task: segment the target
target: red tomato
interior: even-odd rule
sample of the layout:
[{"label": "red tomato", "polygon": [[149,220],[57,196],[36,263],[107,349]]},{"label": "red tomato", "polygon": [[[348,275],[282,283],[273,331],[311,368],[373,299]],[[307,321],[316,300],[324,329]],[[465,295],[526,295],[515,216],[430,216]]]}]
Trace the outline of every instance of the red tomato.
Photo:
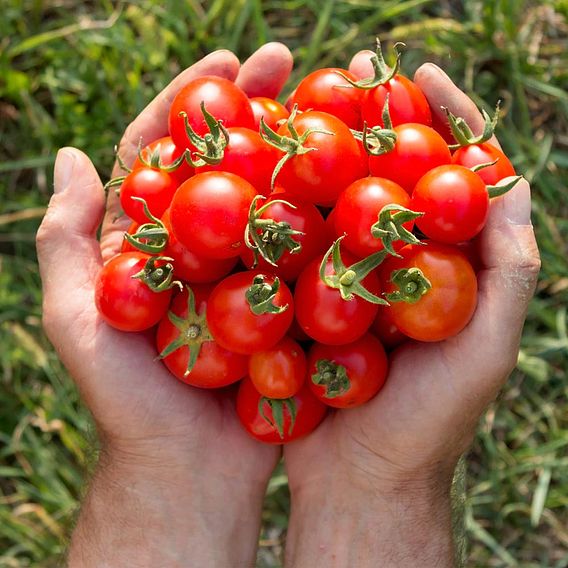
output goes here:
[{"label": "red tomato", "polygon": [[[404,189],[394,182],[387,179],[375,177],[367,177],[354,182],[341,193],[337,201],[334,211],[334,223],[335,233],[337,237],[345,235],[342,244],[348,251],[357,256],[362,258],[382,249],[383,245],[381,239],[373,237],[370,227],[378,221],[379,213],[383,207],[389,204],[398,204],[406,208],[410,208],[410,198]],[[402,226],[411,231],[414,224],[411,220]],[[400,248],[402,242],[397,242],[394,246]]]},{"label": "red tomato", "polygon": [[359,406],[374,397],[383,386],[387,378],[388,362],[384,348],[376,337],[368,333],[352,343],[339,346],[332,346],[315,343],[310,349],[308,356],[308,383],[312,391],[318,399],[330,406],[337,408],[351,408]]},{"label": "red tomato", "polygon": [[[294,281],[309,261],[326,250],[328,243],[325,232],[325,221],[316,206],[287,193],[279,193],[264,201],[259,201],[258,208],[277,199],[286,201],[295,207],[295,209],[281,203],[275,203],[266,209],[261,215],[260,219],[272,219],[277,222],[287,222],[292,229],[299,231],[303,234],[293,236],[293,240],[301,245],[301,251],[291,254],[287,249],[277,262],[278,267],[273,267],[259,255],[257,270],[272,272],[286,281]],[[248,268],[252,268],[254,257],[252,250],[247,248],[242,251],[241,258]]]},{"label": "red tomato", "polygon": [[256,130],[258,131],[260,127],[260,121],[261,117],[264,118],[264,122],[273,130],[277,130],[279,126],[279,121],[287,119],[289,116],[289,112],[286,107],[277,101],[266,97],[255,97],[250,99],[250,103],[253,111]]},{"label": "red tomato", "polygon": [[140,252],[130,252],[117,255],[108,261],[99,272],[95,285],[95,300],[96,306],[101,316],[107,324],[122,331],[140,331],[148,329],[158,323],[167,311],[172,293],[171,289],[155,292],[149,288],[145,282],[133,276],[143,270],[150,256]]},{"label": "red tomato", "polygon": [[[321,343],[332,345],[340,345],[350,343],[362,336],[369,328],[376,315],[377,306],[357,296],[350,300],[343,300],[339,290],[330,287],[320,279],[319,270],[323,257],[321,255],[309,263],[300,275],[296,283],[294,299],[296,308],[296,318],[300,326],[308,336]],[[361,284],[375,295],[380,295],[380,286],[375,272],[370,272]],[[348,267],[357,260],[346,252],[342,252],[342,259]],[[326,274],[333,274],[333,266],[330,258],[326,265]]]},{"label": "red tomato", "polygon": [[227,172],[205,172],[194,176],[181,185],[173,198],[170,209],[171,224],[176,237],[185,247],[190,249],[198,255],[214,258],[231,258],[239,255],[244,245],[244,233],[248,220],[248,212],[253,199],[257,195],[253,186],[243,178]]},{"label": "red tomato", "polygon": [[142,203],[131,198],[137,197],[145,200],[149,210],[155,217],[160,217],[169,206],[178,186],[177,180],[165,171],[144,167],[134,170],[125,177],[120,189],[120,201],[121,207],[125,214],[138,223],[142,224],[148,221]]},{"label": "red tomato", "polygon": [[[321,129],[334,134],[311,132],[302,146],[316,149],[300,155],[294,155],[282,168],[277,178],[279,184],[288,192],[313,203],[321,205],[333,204],[342,190],[355,180],[366,175],[368,164],[360,162],[361,152],[358,143],[345,123],[330,114],[316,111],[307,111],[297,116],[292,124],[300,137],[309,129]],[[290,137],[290,132],[286,123],[278,129],[278,135]]]},{"label": "red tomato", "polygon": [[239,176],[248,181],[258,193],[267,196],[271,194],[271,178],[279,158],[279,154],[277,150],[265,142],[258,133],[247,128],[236,127],[227,129],[229,136],[229,144],[225,147],[222,162],[216,165],[206,165],[198,168],[197,173],[209,171],[221,171],[230,172]]},{"label": "red tomato", "polygon": [[[188,292],[187,288],[175,296],[172,302],[169,313],[162,318],[158,327],[156,338],[158,352],[161,353],[175,341],[179,347],[161,360],[174,376],[183,382],[196,387],[205,388],[225,387],[246,376],[248,365],[248,356],[233,353],[221,347],[212,339],[205,320],[207,301],[213,286],[192,286],[195,303],[195,310],[192,314],[188,307]],[[197,359],[190,372],[186,374],[191,350],[198,353]]]},{"label": "red tomato", "polygon": [[504,153],[489,142],[479,144],[474,144],[458,148],[454,153],[452,157],[452,163],[464,166],[470,168],[481,164],[490,163],[497,160],[495,165],[480,169],[476,173],[483,180],[486,185],[495,185],[501,180],[507,177],[516,175],[514,168],[510,161]]},{"label": "red tomato", "polygon": [[382,344],[387,350],[391,350],[401,344],[408,339],[397,327],[392,318],[392,311],[389,306],[379,305],[378,308],[377,315],[371,326],[370,331],[380,340]]},{"label": "red tomato", "polygon": [[469,322],[474,313],[477,301],[477,281],[474,271],[463,253],[456,247],[428,241],[427,246],[407,245],[399,251],[403,258],[389,257],[379,268],[381,280],[384,284],[385,292],[390,293],[396,291],[397,287],[391,280],[394,271],[411,268],[419,268],[432,286],[416,303],[392,302],[390,307],[392,320],[402,333],[416,340],[428,342],[440,341],[458,334]]},{"label": "red tomato", "polygon": [[433,129],[422,124],[414,123],[400,125],[394,128],[397,138],[393,150],[379,156],[369,155],[369,164],[371,175],[387,178],[402,186],[410,195],[418,180],[432,168],[451,163],[452,157],[447,144],[441,136]]},{"label": "red tomato", "polygon": [[256,271],[248,271],[234,274],[221,281],[214,289],[209,299],[207,311],[207,322],[215,340],[222,346],[237,353],[249,354],[271,348],[283,338],[291,324],[294,313],[294,308],[292,295],[286,284],[280,281],[276,292],[269,290],[276,286],[275,282],[276,278],[272,275],[264,276],[264,285],[257,284],[257,302],[274,295],[271,303],[278,308],[287,308],[279,313],[268,313],[254,314],[247,298],[247,293],[260,273]]},{"label": "red tomato", "polygon": [[249,376],[257,391],[264,397],[282,399],[291,397],[299,391],[304,382],[306,374],[306,356],[298,343],[289,337],[285,337],[271,349],[254,352],[249,358]]},{"label": "red tomato", "polygon": [[419,180],[412,195],[411,209],[415,211],[424,212],[424,215],[416,220],[416,225],[428,237],[436,241],[453,244],[471,239],[479,233],[485,224],[489,210],[489,195],[485,185],[479,176],[467,168],[456,165],[446,165],[432,169]]},{"label": "red tomato", "polygon": [[[260,441],[273,444],[284,444],[302,437],[312,432],[321,422],[325,416],[327,407],[317,399],[305,384],[291,399],[280,399],[272,400],[261,396],[255,388],[251,380],[247,377],[240,385],[236,405],[237,414],[244,428],[251,436]],[[280,434],[275,423],[272,407],[275,404],[281,406],[283,421]],[[290,405],[294,405],[295,415],[295,421],[291,420]]]},{"label": "red tomato", "polygon": [[169,113],[169,132],[176,146],[183,149],[192,147],[186,133],[184,119],[179,115],[182,111],[186,113],[190,125],[196,133],[202,136],[209,131],[200,107],[202,101],[208,112],[218,120],[222,120],[225,127],[239,126],[254,129],[254,117],[250,103],[245,93],[234,83],[224,78],[213,76],[205,76],[193,80],[179,91],[172,102]]},{"label": "red tomato", "polygon": [[349,77],[353,82],[358,80],[350,71],[337,68],[324,68],[315,71],[306,76],[299,84],[293,96],[293,103],[298,104],[298,108],[302,111],[312,110],[325,112],[333,115],[340,119],[350,128],[360,130],[362,125],[361,118],[361,104],[364,92],[349,84],[339,73]]}]

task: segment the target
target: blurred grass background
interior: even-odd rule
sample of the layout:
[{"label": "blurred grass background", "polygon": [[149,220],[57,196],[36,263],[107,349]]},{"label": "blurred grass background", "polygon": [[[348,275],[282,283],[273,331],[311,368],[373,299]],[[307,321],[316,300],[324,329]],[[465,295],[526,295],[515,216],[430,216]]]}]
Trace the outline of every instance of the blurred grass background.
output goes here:
[{"label": "blurred grass background", "polygon": [[[130,119],[180,70],[217,47],[231,48],[243,59],[265,41],[282,40],[293,50],[296,64],[290,86],[314,67],[345,65],[356,50],[372,47],[375,33],[388,45],[403,39],[407,44],[402,70],[410,75],[423,60],[437,61],[478,104],[490,110],[502,98],[504,116],[497,133],[514,164],[533,184],[534,222],[544,263],[537,294],[530,308],[517,369],[480,424],[478,436],[467,462],[466,530],[469,542],[468,567],[568,567],[568,339],[566,310],[568,295],[568,91],[568,3],[564,0],[272,0],[141,0],[134,2],[51,0],[1,0],[0,42],[0,567],[47,567],[59,565],[92,457],[92,424],[76,392],[41,331],[40,287],[33,239],[51,191],[53,158],[59,146],[75,145],[89,154],[106,180],[113,161],[113,148]],[[258,566],[280,566],[289,502],[285,474],[276,472],[267,493]]]}]

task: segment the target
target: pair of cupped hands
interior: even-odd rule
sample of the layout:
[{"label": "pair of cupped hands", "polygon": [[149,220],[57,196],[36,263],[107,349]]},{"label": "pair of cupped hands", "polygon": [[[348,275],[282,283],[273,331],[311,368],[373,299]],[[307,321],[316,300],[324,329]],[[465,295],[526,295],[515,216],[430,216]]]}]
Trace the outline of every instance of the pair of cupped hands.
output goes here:
[{"label": "pair of cupped hands", "polygon": [[[479,417],[503,385],[516,362],[522,328],[539,269],[539,258],[530,218],[530,187],[524,179],[505,195],[492,201],[488,223],[478,238],[481,261],[478,304],[473,320],[458,336],[433,344],[406,343],[393,354],[387,383],[376,398],[359,408],[330,413],[314,433],[283,448],[261,444],[248,436],[239,423],[230,396],[189,387],[176,380],[156,358],[151,334],[126,334],[110,328],[98,316],[94,301],[94,280],[103,263],[119,251],[127,219],[115,221],[119,203],[112,191],[107,203],[100,178],[88,157],[76,148],[62,148],[56,157],[53,196],[36,238],[44,295],[44,328],[93,415],[101,441],[101,456],[71,543],[70,563],[82,566],[99,565],[159,565],[246,566],[254,563],[264,492],[273,469],[283,454],[291,493],[292,510],[287,539],[287,561],[296,566],[375,565],[388,552],[393,565],[416,547],[425,567],[433,539],[438,544],[431,557],[450,558],[449,487],[456,462],[472,441]],[[287,80],[293,64],[290,52],[281,44],[269,42],[241,65],[232,52],[217,50],[178,75],[125,130],[118,152],[128,166],[136,157],[140,140],[147,143],[167,134],[167,116],[172,99],[182,86],[201,75],[217,75],[236,82],[249,96],[276,97]],[[426,96],[434,113],[443,118],[442,105],[480,131],[483,121],[473,102],[436,65],[425,63],[413,77]],[[355,54],[348,69],[361,78],[372,74],[369,51]],[[133,563],[119,564],[125,552]],[[117,163],[112,175],[123,173]],[[129,530],[113,527],[113,520]],[[96,233],[102,222],[100,242]]]}]

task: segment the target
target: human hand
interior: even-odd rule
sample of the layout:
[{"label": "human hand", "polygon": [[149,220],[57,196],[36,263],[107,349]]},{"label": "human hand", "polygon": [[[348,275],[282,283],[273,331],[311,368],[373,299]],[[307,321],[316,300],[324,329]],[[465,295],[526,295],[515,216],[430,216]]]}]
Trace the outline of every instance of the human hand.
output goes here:
[{"label": "human hand", "polygon": [[[45,330],[94,417],[102,443],[100,463],[73,538],[70,560],[82,566],[119,565],[164,565],[163,558],[186,565],[188,550],[195,565],[251,565],[256,551],[262,501],[267,482],[281,452],[249,438],[240,425],[229,396],[181,385],[155,357],[154,334],[126,334],[110,328],[98,315],[94,301],[94,282],[101,265],[119,251],[128,218],[114,222],[120,204],[114,192],[110,193],[99,244],[95,234],[106,211],[103,186],[90,159],[76,148],[63,148],[57,155],[54,178],[54,193],[36,239],[44,295],[43,314]],[[128,125],[118,152],[128,167],[136,158],[140,138],[145,144],[167,134],[168,109],[177,91],[191,79],[204,75],[218,75],[234,81],[250,95],[276,97],[289,75],[293,61],[286,46],[274,43],[263,46],[241,66],[232,52],[216,51],[180,74]],[[122,173],[117,163],[112,177]]]},{"label": "human hand", "polygon": [[[507,194],[492,201],[487,225],[477,240],[482,264],[478,277],[478,305],[472,321],[459,335],[442,342],[429,344],[408,342],[393,353],[388,381],[375,399],[358,408],[331,413],[312,435],[285,447],[284,453],[291,491],[292,513],[287,541],[287,560],[291,566],[325,565],[330,566],[453,566],[449,498],[452,473],[459,457],[472,443],[479,417],[500,390],[516,363],[520,338],[528,304],[533,294],[540,265],[537,247],[530,219],[530,187],[523,179]],[[478,132],[482,127],[482,119],[473,102],[452,83],[445,73],[433,64],[425,64],[415,73],[415,81],[424,92],[434,112],[443,119],[442,105],[463,118]],[[353,59],[350,70],[362,77],[371,75],[368,53],[362,52]]]}]

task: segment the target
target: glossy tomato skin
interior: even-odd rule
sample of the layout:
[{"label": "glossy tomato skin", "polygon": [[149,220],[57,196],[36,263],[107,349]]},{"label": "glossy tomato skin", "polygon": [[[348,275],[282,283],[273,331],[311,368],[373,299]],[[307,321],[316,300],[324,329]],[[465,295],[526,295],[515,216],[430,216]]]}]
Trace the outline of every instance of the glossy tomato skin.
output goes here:
[{"label": "glossy tomato skin", "polygon": [[391,350],[403,343],[409,338],[401,332],[393,321],[390,306],[379,305],[376,317],[371,326],[370,332],[378,338],[386,350]]},{"label": "glossy tomato skin", "polygon": [[209,131],[200,107],[202,101],[207,111],[215,118],[222,121],[226,128],[238,126],[254,129],[254,117],[250,103],[246,95],[235,83],[224,78],[213,76],[205,76],[193,80],[180,90],[173,100],[169,113],[169,133],[177,147],[183,149],[192,147],[185,130],[184,119],[179,115],[182,111],[186,113],[190,125],[196,133],[202,136]]},{"label": "glossy tomato skin", "polygon": [[[267,201],[259,201],[259,208],[275,200],[282,200],[292,205],[295,209],[281,203],[275,203],[266,209],[260,219],[272,219],[278,222],[287,222],[294,229],[304,234],[294,236],[294,240],[300,244],[302,248],[299,252],[292,254],[286,251],[277,262],[277,267],[272,266],[259,255],[257,270],[272,272],[289,283],[294,281],[306,265],[316,256],[323,253],[328,247],[325,231],[325,222],[320,212],[314,204],[304,201],[289,193],[280,193],[270,197]],[[247,268],[252,268],[254,257],[252,251],[248,248],[244,248],[241,258]]]},{"label": "glossy tomato skin", "polygon": [[[300,438],[314,431],[324,418],[328,408],[316,398],[306,384],[294,395],[293,400],[296,407],[296,420],[290,433],[291,417],[288,409],[284,407],[283,437],[279,433],[277,428],[263,417],[259,410],[259,406],[262,396],[258,392],[249,378],[245,378],[241,383],[238,392],[236,406],[237,414],[245,430],[254,438],[265,443],[274,444],[284,444]],[[269,420],[273,420],[271,408],[265,401],[262,408],[265,415]]]},{"label": "glossy tomato skin", "polygon": [[217,259],[237,257],[244,246],[244,233],[248,220],[248,212],[253,199],[257,194],[253,186],[242,178],[228,172],[215,172],[196,174],[179,187],[170,205],[170,218],[174,234],[179,241],[198,255]]},{"label": "glossy tomato skin", "polygon": [[349,128],[360,130],[362,126],[361,115],[361,105],[364,92],[350,85],[340,74],[345,75],[356,83],[357,79],[353,74],[346,70],[338,68],[323,68],[315,71],[306,76],[299,84],[293,96],[293,103],[298,104],[299,110],[304,111],[310,110],[321,111],[331,114],[342,120]]},{"label": "glossy tomato skin", "polygon": [[272,348],[262,351],[257,351],[250,356],[249,363],[249,376],[256,389],[262,396],[280,399],[288,398],[296,394],[304,383],[306,375],[306,357],[300,345],[291,338],[286,336]]},{"label": "glossy tomato skin", "polygon": [[452,157],[447,144],[442,137],[433,129],[426,125],[414,123],[400,125],[394,128],[397,138],[393,150],[378,156],[369,155],[369,166],[371,175],[386,178],[395,182],[404,188],[410,195],[418,180],[432,168],[451,163]]},{"label": "glossy tomato skin", "polygon": [[[315,343],[310,349],[308,356],[308,384],[315,396],[324,403],[335,408],[353,408],[365,403],[375,396],[383,386],[387,378],[388,366],[387,356],[381,343],[374,335],[367,333],[353,343],[339,346],[332,346]],[[314,380],[318,373],[317,361],[328,361],[344,367],[349,381],[348,388],[343,392],[334,396],[329,396],[327,387],[323,384],[317,384]]]},{"label": "glossy tomato skin", "polygon": [[95,302],[99,313],[106,323],[119,330],[133,332],[146,330],[158,323],[168,309],[172,293],[172,289],[154,293],[143,281],[131,277],[143,270],[150,256],[140,252],[129,252],[119,254],[109,260],[100,271],[97,277],[95,285]]},{"label": "glossy tomato skin", "polygon": [[477,165],[489,163],[497,160],[496,164],[481,169],[476,172],[486,185],[495,185],[501,180],[507,177],[516,175],[514,168],[507,156],[499,149],[488,142],[480,144],[475,144],[459,148],[455,151],[452,157],[452,163],[464,166],[470,169]]},{"label": "glossy tomato skin", "polygon": [[144,199],[151,213],[156,217],[160,217],[169,206],[178,186],[177,180],[165,171],[143,167],[134,170],[125,177],[120,189],[120,202],[122,210],[133,220],[141,224],[148,221],[142,203],[131,198],[136,197]]},{"label": "glossy tomato skin", "polygon": [[416,226],[429,238],[439,242],[454,244],[471,239],[479,233],[484,226],[489,212],[489,196],[485,184],[478,175],[467,168],[457,165],[448,165],[435,168],[426,173],[418,182],[412,194],[411,209],[415,211],[424,212],[424,215],[416,220]]},{"label": "glossy tomato skin", "polygon": [[265,123],[274,130],[278,129],[280,120],[286,120],[289,116],[289,112],[287,108],[277,101],[266,97],[254,97],[249,100],[253,111],[255,123],[255,129],[258,133],[260,126],[260,119],[263,118]]},{"label": "glossy tomato skin", "polygon": [[362,103],[362,118],[370,127],[378,125],[384,127],[382,115],[387,94],[389,95],[389,111],[393,127],[406,123],[418,123],[430,126],[432,122],[431,111],[425,96],[416,84],[402,75],[397,74],[385,84],[366,91]]},{"label": "glossy tomato skin", "polygon": [[396,287],[390,280],[393,271],[414,267],[419,268],[430,282],[432,287],[416,303],[392,302],[390,307],[392,319],[401,332],[411,338],[426,342],[440,341],[456,335],[466,327],[474,313],[477,301],[477,282],[475,273],[465,255],[455,246],[428,241],[426,246],[408,245],[399,250],[402,258],[389,257],[380,267],[380,276],[387,293],[395,291]]},{"label": "glossy tomato skin", "polygon": [[[233,353],[221,347],[214,341],[207,341],[201,344],[198,358],[193,368],[189,374],[185,375],[190,354],[190,349],[187,345],[181,347],[162,359],[167,368],[176,378],[185,383],[199,388],[217,388],[226,386],[235,382],[247,375],[248,363],[248,357],[244,355]],[[180,331],[171,321],[167,313],[161,320],[158,327],[156,337],[157,348],[159,353],[179,337]],[[196,314],[201,314],[205,313],[208,298],[213,287],[212,285],[195,285],[190,288],[194,294]],[[173,299],[169,311],[182,318],[186,318],[188,314],[188,308],[187,304],[188,290],[176,294]],[[207,334],[207,329],[200,329],[201,334]]]},{"label": "glossy tomato skin", "polygon": [[[267,313],[257,315],[253,313],[246,298],[246,292],[253,283],[254,277],[262,273],[254,270],[232,274],[216,285],[209,299],[207,311],[207,321],[211,332],[218,343],[228,350],[247,355],[259,351],[271,348],[283,338],[292,322],[294,311],[294,304],[292,294],[284,282],[280,281],[280,287],[273,300],[273,304],[279,307],[289,306],[282,312],[277,314]],[[264,281],[271,286],[274,282],[274,275],[267,274]]]},{"label": "glossy tomato skin", "polygon": [[[341,345],[353,342],[363,335],[369,328],[376,315],[377,306],[359,297],[355,297],[351,300],[342,300],[339,290],[329,287],[320,279],[319,268],[323,257],[318,257],[307,265],[297,280],[294,295],[297,322],[306,334],[320,343],[332,345]],[[361,282],[369,291],[376,295],[380,295],[380,286],[376,273],[372,272]],[[342,257],[346,267],[351,265],[358,260],[347,252],[342,252]],[[330,260],[326,265],[326,274],[333,274],[333,267]]]},{"label": "glossy tomato skin", "polygon": [[[328,206],[334,203],[342,190],[355,180],[365,176],[369,165],[361,160],[361,150],[347,125],[337,118],[327,113],[316,111],[307,111],[297,116],[292,124],[300,136],[308,129],[320,129],[334,134],[312,132],[308,137],[303,147],[316,149],[303,154],[293,156],[282,168],[277,178],[278,183],[288,192],[314,204]],[[291,136],[286,123],[279,128],[278,133],[283,136]]]},{"label": "glossy tomato skin", "polygon": [[[407,192],[400,186],[394,182],[384,178],[374,177],[367,177],[354,182],[341,193],[334,209],[334,226],[336,238],[345,235],[341,246],[356,256],[363,258],[373,253],[383,249],[382,241],[371,234],[371,228],[378,220],[379,213],[383,207],[389,204],[398,204],[406,208],[410,208],[410,198]],[[414,222],[404,223],[405,228],[412,230]]]},{"label": "glossy tomato skin", "polygon": [[230,143],[225,147],[222,162],[216,165],[206,165],[198,168],[197,173],[209,171],[221,171],[230,172],[241,177],[249,182],[259,194],[266,196],[270,195],[272,174],[280,157],[278,151],[264,141],[258,133],[246,128],[235,127],[227,129]]}]

